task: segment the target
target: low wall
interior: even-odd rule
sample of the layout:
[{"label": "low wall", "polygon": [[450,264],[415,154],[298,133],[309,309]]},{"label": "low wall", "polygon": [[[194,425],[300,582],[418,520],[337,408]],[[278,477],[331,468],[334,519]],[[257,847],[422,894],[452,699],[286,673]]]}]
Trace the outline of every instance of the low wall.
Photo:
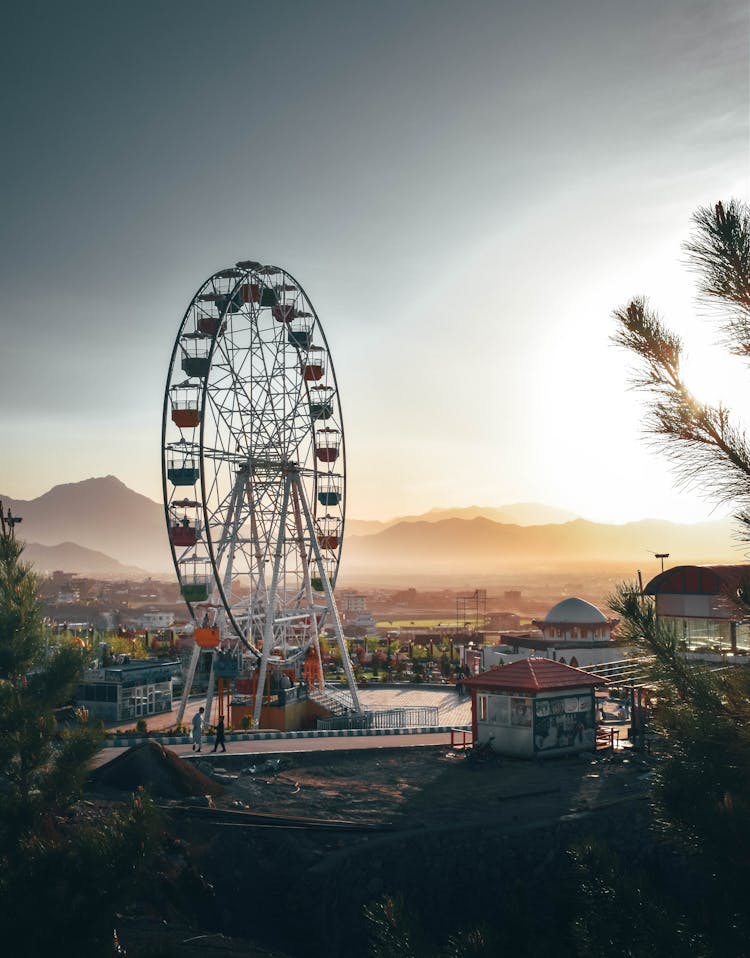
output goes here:
[{"label": "low wall", "polygon": [[[320,738],[333,738],[400,735],[449,734],[454,728],[470,730],[470,725],[460,726],[415,727],[383,729],[321,730],[285,731],[267,731],[227,733],[225,739],[227,743],[278,740]],[[191,744],[190,736],[169,736],[154,734],[152,735],[138,735],[131,737],[105,738],[102,747],[121,747],[126,748],[149,741],[154,741],[164,745]],[[204,734],[203,741],[210,744],[215,740],[213,734]]]}]

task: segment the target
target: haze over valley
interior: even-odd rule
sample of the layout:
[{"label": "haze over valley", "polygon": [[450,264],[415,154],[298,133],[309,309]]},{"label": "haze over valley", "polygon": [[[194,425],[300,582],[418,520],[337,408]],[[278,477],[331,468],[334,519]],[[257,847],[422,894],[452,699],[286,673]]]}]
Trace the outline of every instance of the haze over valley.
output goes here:
[{"label": "haze over valley", "polygon": [[[406,516],[383,522],[348,520],[339,584],[393,582],[401,578],[416,582],[487,581],[495,577],[506,581],[514,574],[587,573],[632,576],[638,567],[652,574],[659,568],[653,553],[668,551],[670,564],[743,562],[743,553],[733,538],[729,519],[687,525],[650,519],[618,525],[595,523],[543,504],[526,503],[497,506],[433,510],[421,516]],[[40,573],[56,570],[103,577],[174,576],[161,504],[133,491],[112,475],[56,486],[34,500],[15,500],[2,495],[3,506],[22,518],[18,533],[27,544],[26,555]]]}]

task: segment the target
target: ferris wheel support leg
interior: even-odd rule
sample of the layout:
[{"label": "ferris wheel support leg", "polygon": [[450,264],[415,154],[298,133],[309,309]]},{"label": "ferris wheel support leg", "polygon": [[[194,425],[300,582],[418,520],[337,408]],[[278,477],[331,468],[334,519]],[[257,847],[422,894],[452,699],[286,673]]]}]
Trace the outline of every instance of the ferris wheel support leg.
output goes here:
[{"label": "ferris wheel support leg", "polygon": [[314,548],[317,554],[318,565],[324,586],[324,590],[330,609],[331,621],[352,700],[354,709],[357,713],[362,713],[362,708],[359,702],[355,677],[343,634],[341,622],[335,603],[332,590],[325,574],[324,565],[316,542]]},{"label": "ferris wheel support leg", "polygon": [[312,517],[309,511],[301,483],[297,478],[298,489],[302,508],[308,528],[311,543],[316,563],[326,599],[328,611],[330,615],[334,633],[355,711],[360,714],[362,710],[358,696],[356,682],[343,634],[341,622],[335,602],[330,582],[327,576]]},{"label": "ferris wheel support leg", "polygon": [[176,718],[176,724],[181,725],[183,721],[197,666],[200,655],[200,648],[196,643],[193,647],[187,673],[185,677],[181,699]]},{"label": "ferris wheel support leg", "polygon": [[[222,532],[220,548],[217,552],[216,561],[214,568],[217,576],[220,563],[228,545],[230,549],[222,585],[225,595],[229,594],[234,566],[235,546],[241,520],[241,512],[239,505],[243,492],[244,480],[240,474],[235,481],[226,521]],[[226,612],[223,608],[217,620],[223,636],[227,620]],[[240,636],[241,641],[245,642],[247,637]],[[207,706],[207,714],[211,713]]]},{"label": "ferris wheel support leg", "polygon": [[[253,543],[257,574],[258,588],[258,593],[262,600],[267,605],[268,599],[265,580],[263,556],[260,549],[256,509],[255,486],[251,479],[247,481],[246,488],[246,493],[250,507],[251,538]],[[252,628],[252,620],[249,616],[246,637],[246,645],[249,641]]]},{"label": "ferris wheel support leg", "polygon": [[[295,481],[291,487],[292,503],[294,512],[295,524],[298,539],[301,567],[304,571],[304,582],[305,594],[308,605],[312,610],[314,604],[311,581],[307,562],[307,558],[303,544],[304,540],[304,532],[301,513],[299,489],[299,481]],[[317,669],[322,692],[324,686],[322,657],[318,631],[318,624],[314,616],[310,627],[313,631],[312,644],[317,663]]]},{"label": "ferris wheel support leg", "polygon": [[274,618],[276,610],[276,600],[281,564],[285,541],[285,526],[290,494],[291,477],[287,475],[285,479],[283,498],[279,524],[279,532],[276,545],[270,594],[266,612],[266,617],[263,634],[263,643],[253,716],[255,728],[259,725],[269,658],[273,642],[273,636]]},{"label": "ferris wheel support leg", "polygon": [[215,686],[215,673],[214,668],[216,657],[215,651],[212,655],[210,672],[205,703],[205,709],[206,723],[211,725],[211,712]]}]

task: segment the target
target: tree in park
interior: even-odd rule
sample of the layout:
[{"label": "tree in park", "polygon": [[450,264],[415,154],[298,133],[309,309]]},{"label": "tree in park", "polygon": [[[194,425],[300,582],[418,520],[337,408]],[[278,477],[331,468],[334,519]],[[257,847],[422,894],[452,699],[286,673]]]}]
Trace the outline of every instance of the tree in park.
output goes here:
[{"label": "tree in park", "polygon": [[4,849],[22,835],[33,831],[51,810],[65,805],[80,789],[88,761],[98,748],[97,737],[83,724],[58,738],[55,709],[69,702],[83,663],[80,650],[67,648],[48,654],[37,598],[38,583],[30,567],[21,560],[23,546],[15,537],[13,520],[4,516],[0,540],[0,784],[0,848]]},{"label": "tree in park", "polygon": [[[626,639],[648,655],[658,696],[657,722],[664,748],[656,773],[654,797],[658,820],[665,833],[689,856],[693,907],[685,900],[680,929],[684,940],[700,954],[745,954],[750,933],[745,889],[750,878],[750,669],[744,666],[715,672],[685,661],[676,631],[657,620],[652,601],[640,595],[635,585],[624,584],[611,599],[610,607],[621,616]],[[720,503],[733,506],[742,539],[750,542],[750,446],[744,429],[727,407],[699,402],[686,386],[682,368],[683,344],[641,297],[614,312],[618,327],[613,340],[637,358],[633,384],[648,395],[646,429],[660,441],[682,485],[697,486]],[[695,231],[685,246],[692,268],[698,273],[701,295],[715,310],[724,346],[740,359],[750,359],[750,209],[742,202],[699,209],[694,216]],[[739,599],[750,609],[750,591],[741,589]]]},{"label": "tree in park", "polygon": [[100,736],[84,722],[67,731],[58,731],[54,710],[70,702],[83,662],[81,652],[71,648],[48,650],[37,600],[38,583],[29,565],[22,561],[23,546],[14,536],[15,521],[0,508],[0,760],[0,925],[4,942],[26,955],[100,954],[111,951],[115,911],[151,870],[159,845],[159,828],[152,805],[143,795],[135,796],[131,807],[86,825],[76,822],[73,808],[87,773],[88,762],[99,747]]}]

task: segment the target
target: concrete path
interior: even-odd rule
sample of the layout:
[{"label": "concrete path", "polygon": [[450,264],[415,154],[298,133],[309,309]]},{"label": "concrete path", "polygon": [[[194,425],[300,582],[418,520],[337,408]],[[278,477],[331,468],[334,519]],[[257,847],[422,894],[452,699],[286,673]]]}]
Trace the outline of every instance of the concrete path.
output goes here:
[{"label": "concrete path", "polygon": [[[227,754],[252,756],[261,754],[291,752],[343,751],[350,750],[435,746],[450,746],[451,737],[449,733],[435,733],[431,734],[388,736],[371,736],[359,738],[339,737],[301,739],[289,739],[227,742]],[[223,754],[220,750],[213,754],[211,745],[204,745],[200,753],[193,752],[191,744],[165,746],[179,756],[188,759],[199,757],[205,759],[220,761]],[[103,748],[92,760],[91,768],[96,768],[123,754],[124,749],[120,747]]]}]

